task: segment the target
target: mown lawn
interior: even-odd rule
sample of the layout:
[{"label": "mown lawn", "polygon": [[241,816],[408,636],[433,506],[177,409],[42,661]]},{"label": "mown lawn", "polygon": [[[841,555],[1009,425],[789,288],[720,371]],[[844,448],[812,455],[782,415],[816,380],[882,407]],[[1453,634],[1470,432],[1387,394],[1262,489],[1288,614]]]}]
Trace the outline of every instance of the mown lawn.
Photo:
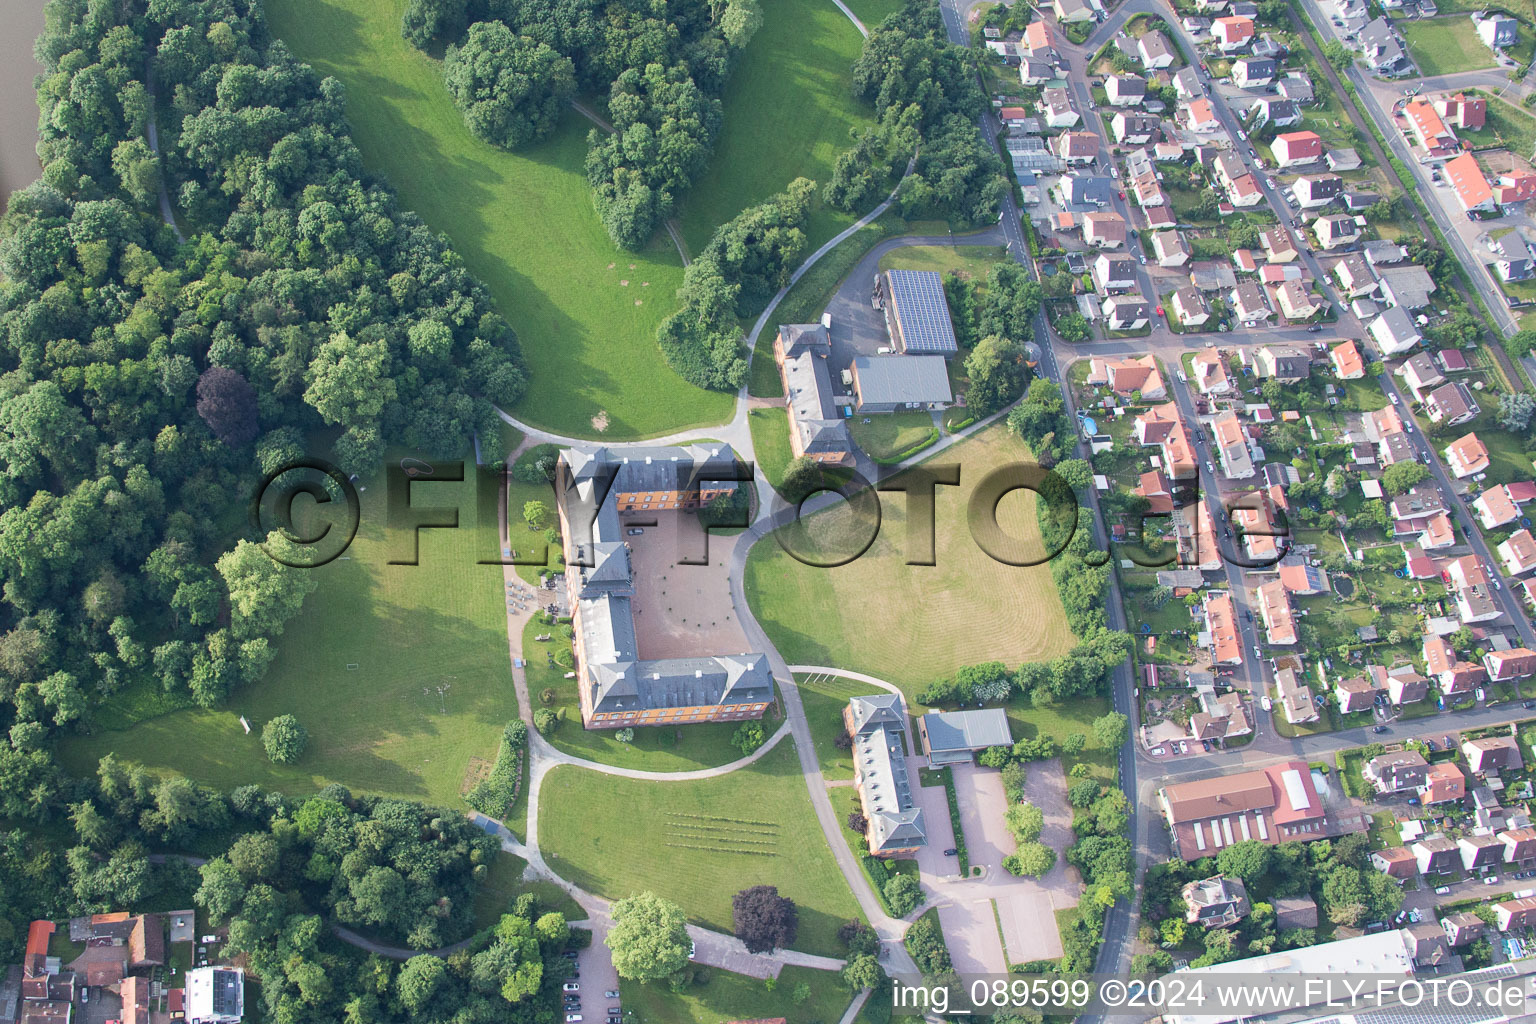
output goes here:
[{"label": "mown lawn", "polygon": [[794,457],[790,442],[788,416],[781,407],[753,408],[749,413],[749,427],[753,444],[757,473],[764,476],[777,491],[782,482],[786,471]]},{"label": "mown lawn", "polygon": [[833,860],[811,807],[792,745],[782,744],[750,766],[712,779],[683,782],[655,782],[618,778],[570,766],[555,768],[545,780],[539,809],[541,845],[551,869],[582,888],[616,899],[648,889],[680,904],[693,922],[728,933],[732,930],[731,896],[752,885],[771,884],[799,907],[799,934],[794,949],[840,957],[845,950],[834,934],[842,922],[862,916]]},{"label": "mown lawn", "polygon": [[1411,56],[1425,77],[1493,67],[1495,63],[1491,52],[1482,42],[1470,18],[1466,16],[1397,22],[1409,47]]},{"label": "mown lawn", "polygon": [[[762,6],[764,22],[733,69],[724,95],[723,125],[708,169],[687,194],[679,217],[687,246],[694,254],[706,245],[716,228],[746,208],[781,192],[795,177],[804,176],[822,184],[830,179],[835,158],[851,145],[851,130],[873,124],[873,112],[852,96],[852,66],[861,52],[862,36],[842,12],[824,0],[767,0]],[[807,225],[808,253],[854,221],[857,216],[818,204]]]},{"label": "mown lawn", "polygon": [[[385,486],[382,478],[365,481],[358,535],[344,557],[312,571],[319,585],[273,645],[278,652],[264,680],[236,690],[219,708],[183,710],[150,718],[122,731],[105,727],[124,718],[104,712],[93,736],[66,739],[59,756],[74,775],[89,774],[104,753],[225,789],[251,782],[288,793],[307,794],[333,781],[366,792],[463,807],[459,795],[471,757],[495,759],[502,727],[518,715],[506,646],[502,569],[476,562],[498,556],[496,525],[478,522],[474,479],[415,486],[413,503],[420,507],[458,506],[461,528],[421,530],[418,565],[388,565],[410,532],[385,530]],[[272,765],[261,748],[262,723],[283,713],[294,713],[310,732],[308,750],[295,766]],[[248,736],[238,721],[243,714],[253,726]],[[124,708],[134,707],[134,695],[120,695]]]},{"label": "mown lawn", "polygon": [[[1069,649],[1073,642],[1048,566],[1016,567],[994,560],[975,543],[966,524],[971,492],[991,470],[1032,460],[1024,444],[1002,425],[995,425],[943,452],[934,463],[961,465],[961,486],[937,488],[935,566],[907,565],[906,506],[900,494],[883,494],[878,535],[864,555],[836,568],[819,568],[791,556],[771,536],[757,543],[747,560],[745,588],[755,616],[790,664],[830,665],[863,672],[899,685],[910,696],[929,681],[962,665],[997,659],[1011,664],[1051,658]],[[1014,560],[1044,557],[1031,494],[1015,490],[1002,497],[997,516]],[[825,554],[851,552],[845,540],[854,532],[861,541],[869,530],[852,528],[846,502],[808,517],[789,543],[818,542]]]},{"label": "mown lawn", "polygon": [[[548,738],[555,747],[573,755],[618,767],[660,771],[686,771],[729,763],[743,756],[730,742],[740,723],[700,723],[679,727],[636,727],[632,743],[622,743],[613,738],[618,730],[587,730],[582,727],[576,679],[564,679],[565,668],[550,665],[546,653],[558,644],[536,642],[535,637],[552,629],[532,620],[524,630],[523,643],[529,692],[536,707],[553,707],[562,719],[555,733]],[[774,716],[773,706],[763,721],[765,732],[770,736],[783,722]],[[545,691],[554,691],[554,700],[546,704],[542,698]]]},{"label": "mown lawn", "polygon": [[538,898],[542,912],[552,910],[561,912],[568,921],[585,919],[586,913],[564,889],[552,882],[544,881],[524,881],[522,875],[527,863],[513,854],[501,851],[491,863],[487,876],[476,889],[474,899],[475,928],[481,929],[493,926],[502,914],[510,912],[517,898],[525,893],[532,893]]},{"label": "mown lawn", "polygon": [[796,674],[796,684],[807,718],[821,770],[825,778],[830,781],[853,778],[853,763],[851,751],[836,746],[837,737],[845,734],[842,713],[850,698],[880,692],[867,684],[841,677],[822,674]]},{"label": "mown lawn", "polygon": [[549,141],[513,155],[472,137],[442,84],[441,64],[405,43],[399,28],[405,0],[272,0],[266,6],[270,28],[301,57],[346,85],[349,122],[368,169],[388,179],[405,205],[449,237],[470,268],[489,287],[504,315],[521,336],[532,383],[515,416],[570,436],[598,436],[593,419],[607,416],[606,437],[634,439],[728,419],[733,397],[687,385],[665,365],[655,341],[656,325],[677,307],[675,292],[682,280],[681,259],[663,231],[644,254],[626,253],[612,245],[597,216],[583,171],[589,123],[571,111]]},{"label": "mown lawn", "polygon": [[[788,1024],[831,1024],[839,1019],[853,997],[837,973],[801,967],[786,967],[771,988],[763,980],[712,968],[706,985],[690,985],[678,994],[664,984],[621,981],[620,988],[625,1020],[634,1024],[718,1024],[723,1021],[782,1018]],[[809,990],[803,1002],[795,1002],[795,993],[802,984]]]},{"label": "mown lawn", "polygon": [[890,413],[872,413],[866,416],[856,414],[848,423],[854,442],[875,460],[892,459],[933,435],[934,428],[933,416],[928,411],[901,411]]},{"label": "mown lawn", "polygon": [[928,270],[943,273],[955,272],[963,278],[985,281],[993,265],[1008,260],[1006,247],[987,245],[960,245],[946,246],[918,246],[896,249],[881,257],[878,264],[880,270],[895,269]]},{"label": "mown lawn", "polygon": [[1481,130],[1460,132],[1469,147],[1476,149],[1499,146],[1509,149],[1523,159],[1531,153],[1536,144],[1536,119],[1526,112],[1501,100],[1488,96],[1485,126]]}]

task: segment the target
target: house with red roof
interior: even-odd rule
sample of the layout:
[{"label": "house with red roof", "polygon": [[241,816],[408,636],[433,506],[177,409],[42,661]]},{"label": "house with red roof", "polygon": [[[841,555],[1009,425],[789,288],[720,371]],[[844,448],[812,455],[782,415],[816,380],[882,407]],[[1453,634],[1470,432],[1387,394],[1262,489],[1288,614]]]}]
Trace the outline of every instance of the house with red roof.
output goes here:
[{"label": "house with red roof", "polygon": [[1359,379],[1365,376],[1365,362],[1354,340],[1347,340],[1330,350],[1330,359],[1339,378],[1345,380]]},{"label": "house with red roof", "polygon": [[1243,49],[1253,40],[1255,33],[1255,24],[1252,18],[1236,15],[1216,18],[1212,26],[1212,34],[1223,53],[1231,53]]},{"label": "house with red roof", "polygon": [[1463,209],[1468,212],[1492,212],[1496,206],[1493,193],[1474,154],[1464,153],[1447,162],[1445,166],[1446,177],[1452,186]]},{"label": "house with red roof", "polygon": [[1491,681],[1499,682],[1528,677],[1536,674],[1536,652],[1524,647],[1501,651],[1494,651],[1484,654],[1483,665]]},{"label": "house with red roof", "polygon": [[1529,529],[1521,529],[1497,546],[1497,551],[1507,574],[1514,576],[1522,576],[1536,569],[1536,540]]},{"label": "house with red roof", "polygon": [[1445,456],[1454,476],[1460,479],[1486,471],[1491,463],[1489,452],[1481,440],[1474,433],[1470,433],[1445,448]]},{"label": "house with red roof", "polygon": [[1443,96],[1434,100],[1433,104],[1436,111],[1447,123],[1459,129],[1477,130],[1483,128],[1486,122],[1487,100],[1480,97],[1471,97],[1462,92],[1457,94]]},{"label": "house with red roof", "polygon": [[1283,133],[1276,137],[1272,145],[1272,150],[1278,167],[1284,168],[1312,162],[1321,159],[1323,152],[1323,141],[1317,133],[1310,131]]}]

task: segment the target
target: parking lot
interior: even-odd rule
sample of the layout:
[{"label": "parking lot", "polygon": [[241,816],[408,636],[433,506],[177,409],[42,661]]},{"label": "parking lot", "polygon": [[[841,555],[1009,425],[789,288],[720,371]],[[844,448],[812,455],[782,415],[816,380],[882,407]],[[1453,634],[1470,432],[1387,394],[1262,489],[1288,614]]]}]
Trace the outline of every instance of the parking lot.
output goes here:
[{"label": "parking lot", "polygon": [[621,1016],[621,1002],[619,996],[619,980],[604,940],[608,923],[604,921],[593,929],[591,945],[577,952],[578,975],[566,983],[567,987],[575,984],[579,991],[566,993],[563,1015],[563,1019],[574,1024],[610,1024]]}]

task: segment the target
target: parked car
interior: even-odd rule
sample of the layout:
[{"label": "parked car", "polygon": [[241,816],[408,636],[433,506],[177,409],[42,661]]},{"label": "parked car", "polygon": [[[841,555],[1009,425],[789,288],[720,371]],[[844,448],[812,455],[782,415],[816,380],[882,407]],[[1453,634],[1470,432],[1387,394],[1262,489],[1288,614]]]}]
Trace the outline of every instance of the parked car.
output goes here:
[{"label": "parked car", "polygon": [[1454,745],[1452,736],[1448,734],[1443,737],[1444,746],[1447,750],[1451,749]]},{"label": "parked car", "polygon": [[689,953],[688,955],[690,960],[694,958],[696,954],[696,945],[694,941],[690,941]]},{"label": "parked car", "polygon": [[1383,725],[1378,725],[1372,728],[1372,733],[1381,734],[1386,733],[1389,731],[1387,727]]},{"label": "parked car", "polygon": [[644,533],[643,528],[631,528],[626,531],[627,535],[632,536],[640,535]]},{"label": "parked car", "polygon": [[1400,405],[1400,401],[1398,395],[1395,393],[1390,393],[1389,396],[1390,400],[1394,406]]},{"label": "parked car", "polygon": [[1484,885],[1491,885],[1498,884],[1499,880],[1499,875],[1489,875],[1482,880]]},{"label": "parked car", "polygon": [[1445,895],[1450,893],[1451,891],[1449,886],[1439,886],[1434,889],[1434,893],[1438,895]]},{"label": "parked car", "polygon": [[1318,324],[1313,324],[1306,329],[1310,333],[1320,333],[1323,329],[1322,325]]},{"label": "parked car", "polygon": [[944,851],[944,856],[957,856],[958,852],[957,848],[949,848]]},{"label": "parked car", "polygon": [[621,993],[617,990],[606,990],[604,993],[605,998],[619,998]]},{"label": "parked car", "polygon": [[1272,700],[1267,694],[1261,698],[1261,706],[1263,711],[1268,712],[1272,711]]},{"label": "parked car", "polygon": [[1485,701],[1486,697],[1485,689],[1482,686],[1475,689],[1474,694],[1477,701],[1481,702]]},{"label": "parked car", "polygon": [[580,1024],[583,1020],[583,1016],[579,1013],[568,1013],[565,1017],[566,1024]]},{"label": "parked car", "polygon": [[579,992],[580,986],[578,982],[568,981],[563,985],[563,992],[574,993]]}]

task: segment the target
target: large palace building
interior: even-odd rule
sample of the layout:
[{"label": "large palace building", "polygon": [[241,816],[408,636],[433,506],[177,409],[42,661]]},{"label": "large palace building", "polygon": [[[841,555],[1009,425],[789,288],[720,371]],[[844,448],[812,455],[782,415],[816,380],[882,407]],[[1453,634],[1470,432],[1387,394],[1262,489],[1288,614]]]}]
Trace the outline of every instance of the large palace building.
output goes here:
[{"label": "large palace building", "polygon": [[681,447],[565,449],[561,452],[556,484],[583,722],[588,730],[760,718],[773,698],[774,682],[765,654],[744,653],[647,660],[639,658],[635,624],[633,571],[620,513],[696,509],[740,486],[735,480],[706,478],[733,475],[735,452],[726,444]]}]

